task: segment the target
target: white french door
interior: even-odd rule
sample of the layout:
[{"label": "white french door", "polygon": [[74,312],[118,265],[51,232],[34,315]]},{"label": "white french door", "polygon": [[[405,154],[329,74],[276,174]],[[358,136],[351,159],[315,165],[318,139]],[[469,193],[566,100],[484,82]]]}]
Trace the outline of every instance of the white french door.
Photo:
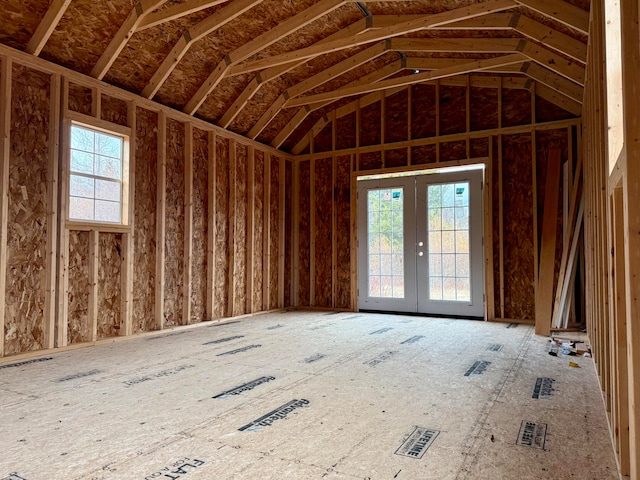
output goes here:
[{"label": "white french door", "polygon": [[358,181],[358,293],[359,309],[461,316],[482,317],[484,313],[482,234],[482,169]]}]

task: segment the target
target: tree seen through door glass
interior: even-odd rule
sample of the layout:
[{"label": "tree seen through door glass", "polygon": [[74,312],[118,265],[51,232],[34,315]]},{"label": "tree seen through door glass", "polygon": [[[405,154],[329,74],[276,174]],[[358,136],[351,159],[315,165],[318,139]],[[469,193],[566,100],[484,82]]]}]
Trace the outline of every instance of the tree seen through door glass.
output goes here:
[{"label": "tree seen through door glass", "polygon": [[388,188],[384,189],[369,190],[367,199],[368,213],[368,241],[369,297],[404,298],[404,243],[403,210],[404,193],[402,188]]},{"label": "tree seen through door glass", "polygon": [[429,299],[433,300],[469,302],[471,300],[469,255],[469,182],[458,182],[446,184],[429,185],[427,193],[427,214],[428,246],[429,258],[428,265]]}]

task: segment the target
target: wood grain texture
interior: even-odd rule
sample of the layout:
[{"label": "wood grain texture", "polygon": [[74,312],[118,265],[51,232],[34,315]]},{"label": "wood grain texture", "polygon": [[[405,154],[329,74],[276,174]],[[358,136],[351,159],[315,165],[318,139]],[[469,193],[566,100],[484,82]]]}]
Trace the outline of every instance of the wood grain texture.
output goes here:
[{"label": "wood grain texture", "polygon": [[92,331],[88,313],[90,288],[89,267],[89,232],[71,231],[69,235],[69,269],[67,339],[68,344],[91,341]]},{"label": "wood grain texture", "polygon": [[229,140],[216,136],[216,172],[217,176],[215,180],[216,212],[215,220],[216,226],[215,253],[216,251],[214,291],[215,299],[214,318],[220,318],[226,316],[228,302],[227,287],[229,279],[228,251],[229,247],[228,236],[229,221],[227,212],[229,207]]},{"label": "wood grain texture", "polygon": [[190,323],[206,321],[207,276],[208,219],[209,217],[208,208],[209,201],[208,194],[208,133],[196,128],[192,130],[194,135],[193,146],[193,209],[192,264],[191,315]]},{"label": "wood grain texture", "polygon": [[122,295],[121,286],[122,248],[122,234],[108,233],[99,233],[99,249],[98,256],[99,260],[98,279],[98,306],[97,329],[97,338],[115,337],[120,335],[120,331],[123,326],[123,321],[120,308]]},{"label": "wood grain texture", "polygon": [[14,64],[11,102],[9,172],[7,233],[7,261],[5,301],[5,326],[4,351],[6,355],[41,349],[44,345],[43,328],[46,284],[44,286],[46,255],[47,178],[47,169],[49,158],[49,114],[50,104],[49,75]]},{"label": "wood grain texture", "polygon": [[157,130],[158,126],[158,115],[147,110],[138,108],[136,114],[136,135],[135,194],[134,210],[135,220],[134,240],[133,311],[132,328],[134,333],[154,330],[156,326],[156,320],[154,315],[156,270],[156,250],[157,246],[156,229],[156,215],[151,214],[156,210],[158,140]]},{"label": "wood grain texture", "polygon": [[310,234],[311,236],[310,227],[310,165],[308,161],[304,161],[299,163],[299,189],[298,193],[299,215],[297,228],[299,228],[299,244],[298,249],[299,253],[298,266],[298,306],[310,306]]},{"label": "wood grain texture", "polygon": [[165,278],[164,303],[165,327],[181,325],[185,322],[182,317],[183,307],[184,236],[185,173],[184,164],[185,125],[172,119],[167,119],[167,126],[166,211],[165,223],[166,227],[165,242]]}]

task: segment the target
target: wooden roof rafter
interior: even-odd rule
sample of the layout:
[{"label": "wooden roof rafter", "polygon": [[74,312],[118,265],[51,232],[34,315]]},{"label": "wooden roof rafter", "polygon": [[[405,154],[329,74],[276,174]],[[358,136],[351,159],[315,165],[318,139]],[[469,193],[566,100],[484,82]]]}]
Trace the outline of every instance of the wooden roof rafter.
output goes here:
[{"label": "wooden roof rafter", "polygon": [[43,18],[40,22],[36,30],[29,41],[26,47],[25,52],[38,56],[44,47],[46,43],[70,4],[72,0],[53,0]]},{"label": "wooden roof rafter", "polygon": [[391,26],[356,35],[346,40],[336,40],[320,46],[313,46],[273,56],[245,64],[238,65],[229,69],[228,76],[244,74],[283,64],[295,60],[308,59],[333,52],[419,31],[433,28],[458,21],[514,8],[515,4],[512,0],[489,0],[479,3],[431,15],[422,15],[417,18],[413,18],[407,21],[401,21]]},{"label": "wooden roof rafter", "polygon": [[410,75],[382,81],[375,84],[353,87],[343,87],[331,92],[327,92],[314,95],[304,96],[288,100],[283,106],[283,108],[289,108],[299,106],[309,105],[330,100],[335,100],[346,97],[364,94],[386,89],[410,85],[448,77],[491,69],[507,65],[518,64],[527,61],[527,57],[521,53],[514,53],[489,59],[477,60],[473,60],[461,65],[456,65],[437,70]]},{"label": "wooden roof rafter", "polygon": [[307,25],[338,8],[352,2],[354,0],[320,0],[320,1],[282,22],[275,27],[253,39],[249,42],[229,53],[222,59],[209,75],[183,109],[184,112],[193,115],[228,72],[230,68]]},{"label": "wooden roof rafter", "polygon": [[234,0],[231,4],[227,5],[201,21],[199,23],[185,31],[144,88],[141,96],[151,99],[158,91],[164,82],[172,72],[193,44],[224,25],[230,22],[255,6],[262,2],[262,0]]},{"label": "wooden roof rafter", "polygon": [[100,80],[104,77],[119,55],[124,48],[131,37],[136,31],[138,26],[145,16],[158,8],[169,0],[142,0],[136,3],[123,23],[91,71],[91,76]]},{"label": "wooden roof rafter", "polygon": [[557,22],[559,22],[585,35],[589,35],[589,13],[563,0],[515,0],[518,4],[535,11]]},{"label": "wooden roof rafter", "polygon": [[[311,105],[302,106],[274,139],[271,143],[272,146],[279,145],[273,148],[279,148],[286,140],[293,131],[312,113],[333,102],[329,101]],[[347,86],[368,85],[383,80],[396,74],[406,68],[406,63],[404,59],[399,59],[371,73],[349,83]]]},{"label": "wooden roof rafter", "polygon": [[137,32],[166,23],[211,7],[226,3],[231,0],[185,0],[183,2],[164,9],[153,12],[146,16],[138,25],[136,31]]},{"label": "wooden roof rafter", "polygon": [[[267,83],[281,76],[304,63],[305,59],[301,61],[295,61],[267,69],[257,73],[240,95],[236,99],[219,120],[218,125],[224,128],[228,127],[231,123],[259,90]],[[358,33],[366,31],[368,23],[366,17],[323,39],[316,43],[319,44],[325,43],[338,38],[345,38]]]},{"label": "wooden roof rafter", "polygon": [[294,98],[323,84],[341,75],[377,58],[387,52],[390,46],[389,41],[379,42],[368,48],[340,62],[293,86],[282,92],[255,124],[248,133],[249,138],[255,139],[272,120],[289,99]]}]

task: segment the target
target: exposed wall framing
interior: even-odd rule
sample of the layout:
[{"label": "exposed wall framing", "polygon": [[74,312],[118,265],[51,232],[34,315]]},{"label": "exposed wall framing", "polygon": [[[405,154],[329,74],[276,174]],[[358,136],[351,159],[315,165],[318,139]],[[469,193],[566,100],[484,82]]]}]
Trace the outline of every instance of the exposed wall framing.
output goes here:
[{"label": "exposed wall framing", "polygon": [[[293,201],[285,176],[290,163],[280,152],[142,98],[33,57],[0,46],[0,146],[2,153],[0,204],[3,213],[0,225],[0,334],[0,356],[86,343],[234,315],[259,312],[285,306],[290,270],[290,211]],[[67,221],[68,130],[72,120],[128,136],[130,146],[128,179],[131,200],[124,203],[128,224],[120,226]],[[268,277],[255,279],[247,265],[257,265],[268,266]],[[248,162],[248,156],[259,158],[258,162]],[[246,244],[253,235],[252,249]],[[269,237],[264,231],[270,224]],[[254,303],[246,301],[253,294]]]}]

